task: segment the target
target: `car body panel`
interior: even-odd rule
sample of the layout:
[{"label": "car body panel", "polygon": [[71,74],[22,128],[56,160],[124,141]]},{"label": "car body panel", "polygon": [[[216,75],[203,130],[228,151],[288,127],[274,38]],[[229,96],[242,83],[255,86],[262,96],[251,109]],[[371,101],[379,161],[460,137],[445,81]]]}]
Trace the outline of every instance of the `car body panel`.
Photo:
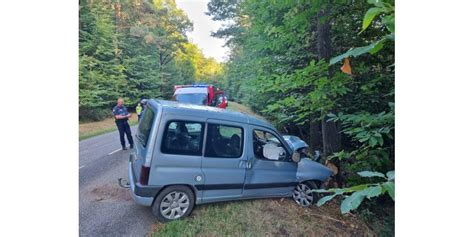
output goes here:
[{"label": "car body panel", "polygon": [[330,169],[323,165],[308,158],[304,158],[299,162],[298,163],[298,167],[296,175],[297,177],[298,182],[302,182],[310,180],[317,180],[323,182],[326,180],[332,175],[332,171]]},{"label": "car body panel", "polygon": [[[154,185],[163,186],[183,184],[193,186],[200,185],[204,182],[195,178],[199,176],[204,177],[201,169],[202,156],[167,154],[161,151],[164,130],[168,128],[166,126],[169,122],[176,121],[187,121],[205,123],[206,119],[200,116],[194,116],[191,118],[187,116],[183,116],[165,113],[162,117],[160,126],[158,132],[161,136],[158,136],[155,142],[153,154],[153,158],[150,169],[149,184]],[[205,129],[204,125],[201,129]]]},{"label": "car body panel", "polygon": [[[247,149],[249,156],[249,168],[247,169],[243,196],[249,197],[250,196],[257,196],[282,195],[284,196],[290,194],[296,184],[296,176],[297,164],[291,161],[290,158],[289,147],[286,146],[281,136],[271,129],[261,126],[250,125],[247,140],[249,141],[249,145]],[[269,132],[276,136],[285,147],[288,159],[284,161],[270,160],[263,160],[255,157],[253,149],[253,130],[260,130]]]},{"label": "car body panel", "polygon": [[[214,200],[226,200],[230,198],[238,198],[242,196],[242,192],[245,175],[245,166],[247,158],[247,153],[245,148],[247,148],[245,136],[247,128],[245,124],[214,119],[208,119],[207,122],[209,123],[233,126],[242,128],[244,135],[243,151],[241,156],[237,158],[231,158],[203,157],[202,162],[202,170],[204,174],[204,185],[197,188],[203,190],[203,202],[210,202]],[[209,136],[207,128],[205,137]]]},{"label": "car body panel", "polygon": [[138,195],[136,190],[137,180],[135,176],[134,175],[134,168],[131,166],[133,165],[132,161],[129,161],[128,170],[128,174],[130,182],[130,188],[132,195],[132,197],[137,204],[145,206],[151,206],[153,202],[154,198],[155,197],[147,197]]}]

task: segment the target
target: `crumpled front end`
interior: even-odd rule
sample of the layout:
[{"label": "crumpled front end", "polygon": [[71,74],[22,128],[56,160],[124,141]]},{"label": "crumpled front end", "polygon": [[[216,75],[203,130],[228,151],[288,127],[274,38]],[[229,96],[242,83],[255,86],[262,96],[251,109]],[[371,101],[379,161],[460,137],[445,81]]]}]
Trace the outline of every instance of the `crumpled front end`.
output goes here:
[{"label": "crumpled front end", "polygon": [[327,167],[323,165],[308,158],[303,158],[298,164],[297,175],[297,179],[299,182],[303,182],[307,180],[317,180],[323,182],[324,182],[332,175],[332,171]]}]

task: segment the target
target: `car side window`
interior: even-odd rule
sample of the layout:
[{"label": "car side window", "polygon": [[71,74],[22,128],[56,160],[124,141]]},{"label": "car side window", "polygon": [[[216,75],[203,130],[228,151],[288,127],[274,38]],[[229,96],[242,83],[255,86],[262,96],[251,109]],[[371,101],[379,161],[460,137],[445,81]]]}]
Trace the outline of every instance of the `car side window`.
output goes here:
[{"label": "car side window", "polygon": [[161,150],[163,153],[172,154],[189,155],[202,156],[203,124],[199,122],[183,121],[171,121],[167,123],[165,131],[163,135]]},{"label": "car side window", "polygon": [[254,154],[256,158],[266,160],[282,161],[287,159],[287,153],[285,149],[279,139],[271,133],[265,131],[259,130],[253,130],[253,144]]},{"label": "car side window", "polygon": [[216,124],[208,124],[207,137],[206,142],[205,157],[230,158],[237,158],[242,156],[243,150],[243,129],[240,127],[224,125]]}]

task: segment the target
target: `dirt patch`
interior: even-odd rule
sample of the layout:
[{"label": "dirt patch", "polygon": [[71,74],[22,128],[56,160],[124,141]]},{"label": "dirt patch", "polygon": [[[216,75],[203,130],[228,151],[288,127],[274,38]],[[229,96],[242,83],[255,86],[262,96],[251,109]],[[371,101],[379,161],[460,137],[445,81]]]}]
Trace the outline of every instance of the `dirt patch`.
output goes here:
[{"label": "dirt patch", "polygon": [[106,184],[94,188],[90,192],[94,201],[131,201],[132,199],[129,189],[122,188],[118,186],[118,184],[113,185],[111,184]]},{"label": "dirt patch", "polygon": [[354,216],[340,214],[338,203],[333,203],[320,207],[313,206],[309,208],[301,208],[293,203],[291,199],[275,199],[273,200],[258,200],[255,202],[262,202],[258,206],[262,208],[257,210],[252,214],[256,216],[261,216],[264,220],[263,226],[274,226],[266,232],[271,235],[300,236],[365,236],[370,235],[370,231],[368,227]]}]

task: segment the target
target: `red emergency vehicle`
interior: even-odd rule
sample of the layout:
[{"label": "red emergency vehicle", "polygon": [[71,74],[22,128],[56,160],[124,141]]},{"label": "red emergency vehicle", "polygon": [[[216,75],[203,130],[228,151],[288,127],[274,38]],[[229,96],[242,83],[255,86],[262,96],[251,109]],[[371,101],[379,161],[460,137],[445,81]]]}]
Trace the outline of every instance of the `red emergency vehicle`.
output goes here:
[{"label": "red emergency vehicle", "polygon": [[227,106],[227,99],[225,95],[223,90],[218,89],[215,85],[200,84],[196,85],[174,85],[174,94],[171,100],[180,102],[187,103],[212,106],[225,109]]}]

